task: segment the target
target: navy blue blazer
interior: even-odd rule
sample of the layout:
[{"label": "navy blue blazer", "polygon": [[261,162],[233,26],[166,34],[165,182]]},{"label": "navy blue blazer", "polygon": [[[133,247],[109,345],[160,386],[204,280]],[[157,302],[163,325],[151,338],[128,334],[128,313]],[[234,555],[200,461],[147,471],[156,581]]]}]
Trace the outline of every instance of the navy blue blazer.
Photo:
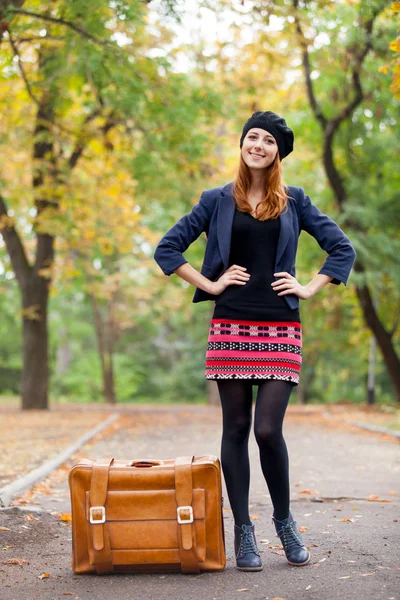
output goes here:
[{"label": "navy blue blazer", "polygon": [[[166,275],[170,275],[181,265],[188,262],[182,254],[189,246],[204,231],[207,237],[207,241],[201,273],[211,281],[216,281],[228,267],[232,227],[235,210],[235,201],[232,194],[233,181],[226,185],[202,192],[199,202],[192,209],[190,213],[185,214],[161,239],[155,250],[154,259]],[[281,225],[275,264],[275,272],[286,271],[295,277],[295,262],[299,235],[302,230],[306,231],[315,238],[320,246],[328,255],[319,273],[333,276],[331,283],[338,284],[342,281],[346,286],[348,277],[355,260],[356,253],[349,239],[337,224],[314,205],[301,187],[288,186],[288,210],[280,215]],[[206,292],[196,287],[192,302],[196,303],[207,300],[215,300],[217,296]],[[296,294],[287,294],[283,296],[291,309],[297,308],[300,300]]]}]

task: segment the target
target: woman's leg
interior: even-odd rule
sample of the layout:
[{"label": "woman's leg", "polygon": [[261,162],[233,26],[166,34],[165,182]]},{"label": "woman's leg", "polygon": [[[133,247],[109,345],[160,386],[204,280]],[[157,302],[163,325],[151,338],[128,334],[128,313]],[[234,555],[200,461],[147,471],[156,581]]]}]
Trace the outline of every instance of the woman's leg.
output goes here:
[{"label": "woman's leg", "polygon": [[256,401],[254,425],[254,433],[259,447],[261,467],[266,480],[274,510],[273,516],[281,521],[289,516],[290,493],[289,484],[289,461],[287,448],[282,431],[283,420],[293,387],[290,382],[282,380],[267,380],[259,385]]},{"label": "woman's leg", "polygon": [[228,495],[236,526],[244,524],[251,525],[249,514],[249,499],[250,467],[248,449],[248,439],[251,428],[252,414],[252,383],[248,380],[235,379],[231,380],[217,380],[223,414],[223,429],[221,447],[221,463]]}]

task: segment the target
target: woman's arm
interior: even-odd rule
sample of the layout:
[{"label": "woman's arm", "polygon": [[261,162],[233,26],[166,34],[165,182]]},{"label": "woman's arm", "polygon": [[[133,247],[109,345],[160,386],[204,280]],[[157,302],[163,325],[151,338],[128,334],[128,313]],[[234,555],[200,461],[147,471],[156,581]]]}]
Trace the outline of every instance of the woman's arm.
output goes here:
[{"label": "woman's arm", "polygon": [[342,282],[346,285],[348,277],[354,263],[356,256],[354,248],[349,239],[338,225],[329,217],[321,212],[311,201],[309,196],[305,195],[304,190],[300,187],[301,195],[301,227],[316,239],[321,248],[329,254],[318,274],[331,275],[331,283],[338,285]]},{"label": "woman's arm", "polygon": [[282,296],[288,294],[295,294],[301,299],[307,300],[314,295],[328,283],[332,281],[332,276],[318,273],[308,284],[304,286],[299,283],[296,278],[287,272],[278,272],[273,275],[279,277],[279,279],[271,283],[272,288],[276,291],[278,296]]},{"label": "woman's arm", "polygon": [[174,272],[180,277],[189,283],[194,285],[199,288],[208,293],[211,293],[212,282],[200,273],[195,269],[187,262],[177,268]]},{"label": "woman's arm", "polygon": [[190,244],[198,238],[203,231],[207,232],[212,214],[214,210],[216,197],[215,191],[209,190],[203,192],[198,203],[192,208],[191,212],[183,216],[162,238],[157,246],[153,257],[164,273],[169,276],[180,266],[188,262],[182,253],[188,248]]}]

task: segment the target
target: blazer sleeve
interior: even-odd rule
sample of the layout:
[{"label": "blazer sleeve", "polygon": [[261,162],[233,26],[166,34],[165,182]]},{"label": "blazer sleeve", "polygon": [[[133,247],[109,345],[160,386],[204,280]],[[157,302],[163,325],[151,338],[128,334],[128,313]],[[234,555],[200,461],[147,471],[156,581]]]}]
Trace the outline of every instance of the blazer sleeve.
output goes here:
[{"label": "blazer sleeve", "polygon": [[203,191],[198,203],[192,208],[191,212],[186,214],[171,228],[167,232],[162,238],[157,246],[153,257],[164,273],[166,275],[170,275],[180,266],[188,262],[182,253],[187,249],[192,242],[196,240],[203,231],[207,232],[214,208],[215,195],[208,193],[211,191]]},{"label": "blazer sleeve", "polygon": [[301,227],[316,239],[321,248],[329,254],[319,272],[333,277],[330,283],[338,285],[342,282],[346,285],[348,278],[356,257],[356,253],[354,248],[349,239],[342,230],[333,220],[323,213],[313,203],[300,187],[302,200],[301,205]]}]

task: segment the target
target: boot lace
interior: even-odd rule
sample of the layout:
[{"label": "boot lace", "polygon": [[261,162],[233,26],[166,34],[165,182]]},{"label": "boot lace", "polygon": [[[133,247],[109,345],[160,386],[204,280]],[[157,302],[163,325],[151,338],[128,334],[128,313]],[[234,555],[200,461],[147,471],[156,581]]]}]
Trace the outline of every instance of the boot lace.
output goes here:
[{"label": "boot lace", "polygon": [[289,549],[296,546],[305,546],[300,534],[296,530],[294,520],[282,526],[278,533],[279,537],[280,537],[282,542],[285,549]]},{"label": "boot lace", "polygon": [[254,552],[258,556],[260,556],[257,546],[254,534],[251,530],[246,528],[242,527],[242,529],[239,548],[238,552],[238,556],[242,557],[245,553],[246,554],[250,552]]}]

